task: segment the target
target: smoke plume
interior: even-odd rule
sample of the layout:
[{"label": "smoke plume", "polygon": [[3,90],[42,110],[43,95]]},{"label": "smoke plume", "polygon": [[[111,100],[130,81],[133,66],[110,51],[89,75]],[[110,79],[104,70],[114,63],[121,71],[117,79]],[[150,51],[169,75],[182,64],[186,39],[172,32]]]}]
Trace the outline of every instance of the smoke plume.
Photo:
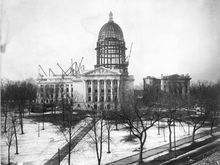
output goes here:
[{"label": "smoke plume", "polygon": [[5,12],[1,12],[0,19],[0,26],[1,24],[0,29],[0,51],[1,53],[5,53],[7,44],[11,41],[10,40],[11,36],[10,38],[9,27],[10,27],[9,24],[8,18]]}]

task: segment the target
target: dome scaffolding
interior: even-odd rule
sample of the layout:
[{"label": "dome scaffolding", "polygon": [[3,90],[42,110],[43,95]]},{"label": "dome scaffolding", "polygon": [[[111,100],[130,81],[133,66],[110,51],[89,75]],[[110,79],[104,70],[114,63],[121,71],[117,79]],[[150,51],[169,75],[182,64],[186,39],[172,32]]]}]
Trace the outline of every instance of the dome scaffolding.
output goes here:
[{"label": "dome scaffolding", "polygon": [[96,50],[97,52],[97,62],[95,66],[95,68],[97,68],[101,66],[112,69],[119,69],[120,72],[124,74],[128,74],[128,62],[126,61],[126,57],[125,52],[127,48],[125,46],[124,38],[123,33],[119,25],[113,22],[113,16],[112,12],[110,12],[109,17],[109,21],[105,24],[102,27],[99,33]]}]

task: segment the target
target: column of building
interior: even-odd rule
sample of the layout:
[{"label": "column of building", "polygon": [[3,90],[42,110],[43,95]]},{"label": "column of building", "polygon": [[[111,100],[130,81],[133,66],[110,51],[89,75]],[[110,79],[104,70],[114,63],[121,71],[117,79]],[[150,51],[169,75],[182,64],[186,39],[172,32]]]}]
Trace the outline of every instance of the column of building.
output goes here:
[{"label": "column of building", "polygon": [[[114,88],[115,88],[114,84],[114,80],[112,80],[114,79],[110,80],[111,84],[110,86],[111,90],[111,95],[110,93],[111,101],[112,103],[114,100],[114,96],[116,95],[118,99],[119,97],[119,84],[120,86],[119,80],[115,80],[117,83],[117,93],[114,93]],[[89,95],[87,91],[88,91],[88,80],[84,80],[84,99],[86,103],[88,100]],[[102,80],[97,80],[97,102],[100,102],[101,100],[101,90],[100,81]],[[107,102],[107,96],[108,92],[107,83],[108,80],[103,80],[104,82],[104,102]],[[96,92],[94,90],[94,82],[93,80],[89,80],[91,81],[91,102],[94,102],[95,101],[94,97],[94,93],[92,92]]]},{"label": "column of building", "polygon": [[87,102],[88,101],[87,98],[87,89],[88,91],[87,86],[87,80],[84,80],[84,101]]},{"label": "column of building", "polygon": [[54,83],[53,88],[53,101],[56,101],[56,85]]},{"label": "column of building", "polygon": [[97,101],[100,102],[100,80],[97,80],[97,91],[98,95],[97,98],[98,96]]},{"label": "column of building", "polygon": [[91,80],[91,102],[94,102],[94,97],[93,99],[94,94],[93,96],[94,89],[93,84],[93,80]]},{"label": "column of building", "polygon": [[[119,99],[119,93],[120,87],[119,89],[120,85],[119,87],[120,83],[118,79],[117,81],[117,99]],[[124,89],[123,88],[123,90],[124,90]]]},{"label": "column of building", "polygon": [[111,80],[111,102],[113,102],[114,101],[113,94],[114,91],[112,90],[114,89],[113,86],[113,80]]},{"label": "column of building", "polygon": [[106,93],[107,87],[106,89],[107,82],[108,81],[104,80],[104,102],[106,102],[106,97],[107,91]]}]

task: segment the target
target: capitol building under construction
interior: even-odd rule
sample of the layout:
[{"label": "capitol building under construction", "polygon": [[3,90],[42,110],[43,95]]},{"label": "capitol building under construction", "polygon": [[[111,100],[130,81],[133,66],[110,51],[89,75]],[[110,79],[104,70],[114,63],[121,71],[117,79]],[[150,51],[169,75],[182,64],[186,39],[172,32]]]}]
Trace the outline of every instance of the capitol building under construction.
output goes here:
[{"label": "capitol building under construction", "polygon": [[57,64],[60,68],[62,72],[61,74],[55,74],[50,68],[48,76],[43,69],[39,64],[39,75],[37,81],[39,89],[37,99],[40,104],[44,102],[49,103],[55,101],[60,100],[64,98],[68,100],[72,103],[77,99],[77,105],[76,105],[79,109],[83,109],[92,107],[97,110],[103,104],[105,109],[113,109],[115,106],[115,102],[119,101],[119,99],[124,97],[122,95],[126,93],[126,91],[133,88],[134,82],[134,77],[128,73],[129,59],[126,55],[126,49],[124,37],[123,32],[119,25],[113,21],[113,15],[110,11],[109,17],[109,21],[103,25],[99,32],[97,44],[96,49],[96,63],[93,70],[85,71],[81,61],[79,64],[75,62],[71,61],[71,65],[67,71],[63,70],[61,66]]}]

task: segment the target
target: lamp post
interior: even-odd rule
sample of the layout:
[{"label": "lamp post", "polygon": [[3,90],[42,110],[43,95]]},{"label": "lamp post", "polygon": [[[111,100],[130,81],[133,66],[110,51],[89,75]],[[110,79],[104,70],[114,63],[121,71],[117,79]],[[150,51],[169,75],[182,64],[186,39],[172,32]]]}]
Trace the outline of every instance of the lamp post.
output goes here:
[{"label": "lamp post", "polygon": [[38,121],[38,137],[40,137],[40,123]]},{"label": "lamp post", "polygon": [[160,128],[159,119],[158,121],[158,134],[156,135],[160,135]]},{"label": "lamp post", "polygon": [[[156,135],[160,135],[160,127],[159,118],[158,120],[158,134]],[[158,108],[158,112],[160,115],[160,108]]]}]

